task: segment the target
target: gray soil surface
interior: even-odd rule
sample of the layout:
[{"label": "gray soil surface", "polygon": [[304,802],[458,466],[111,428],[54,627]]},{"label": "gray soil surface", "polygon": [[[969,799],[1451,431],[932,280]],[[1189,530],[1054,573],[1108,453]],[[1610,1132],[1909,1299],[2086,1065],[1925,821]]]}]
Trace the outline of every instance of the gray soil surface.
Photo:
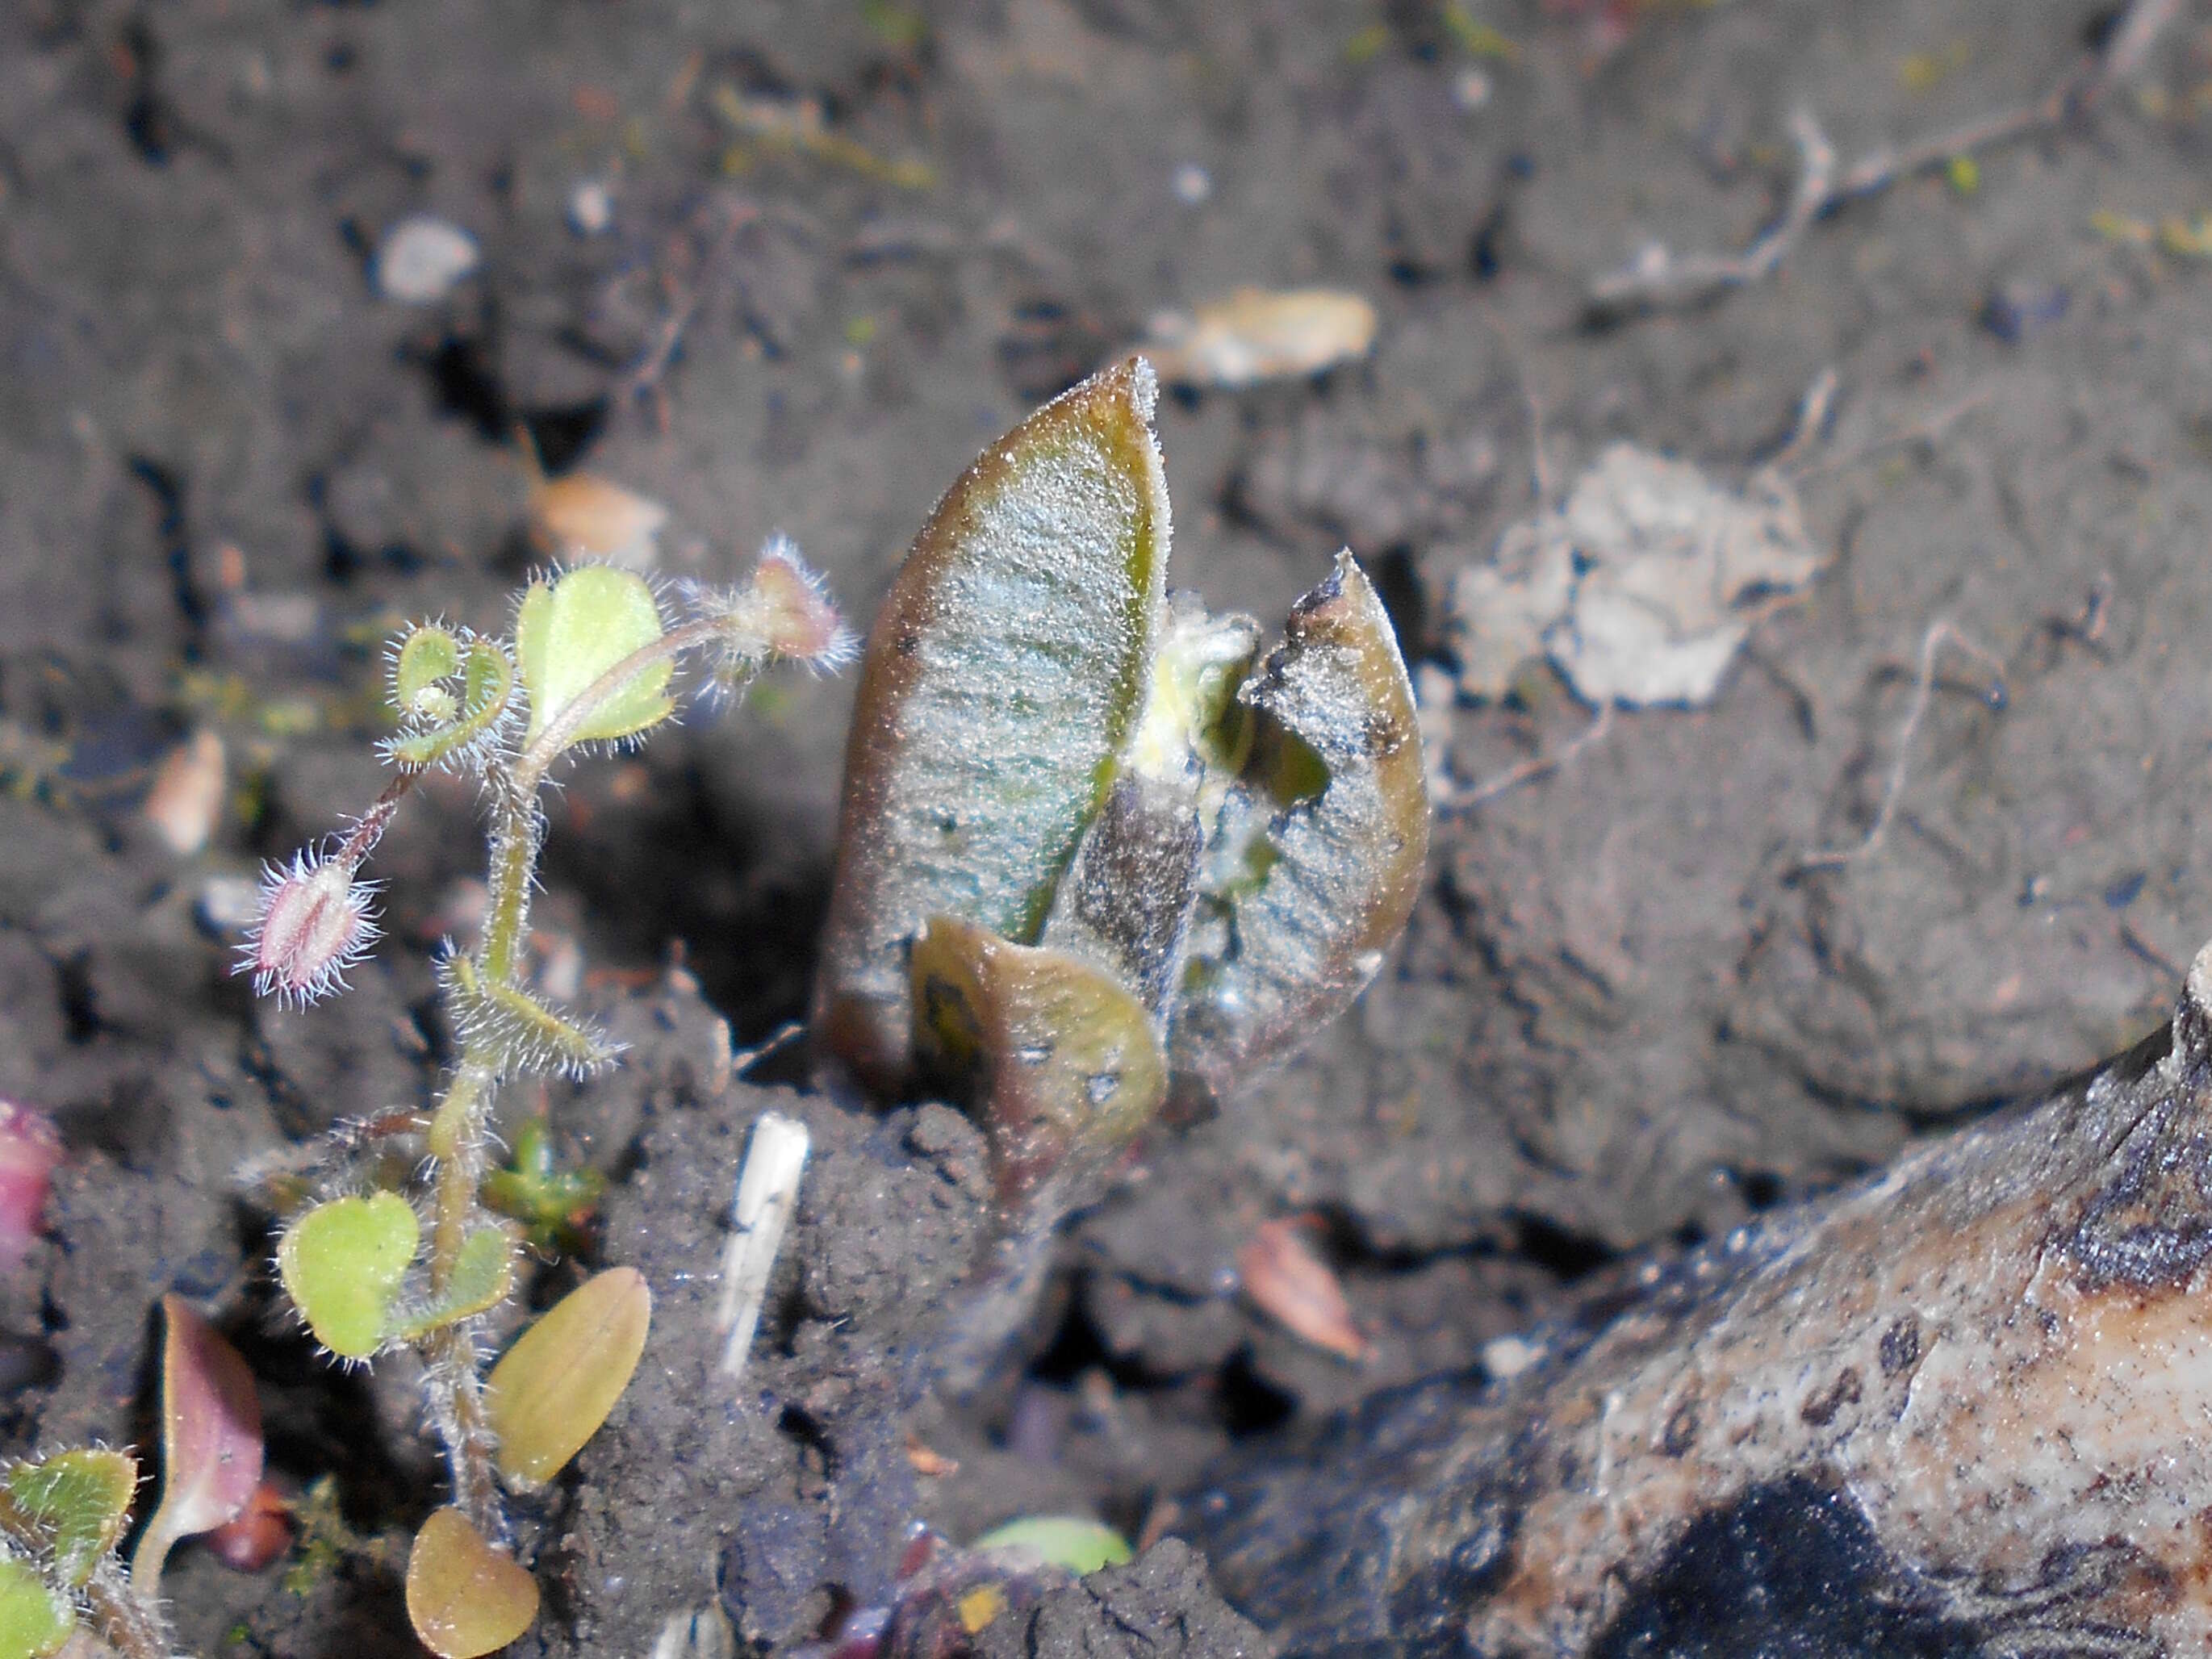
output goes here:
[{"label": "gray soil surface", "polygon": [[[1156,1534],[1206,1459],[1242,1437],[1477,1358],[1626,1252],[1689,1243],[2122,1048],[2158,1023],[2212,918],[2212,690],[2199,643],[2212,629],[2212,262],[2156,236],[2212,210],[2212,20],[2188,5],[2138,79],[2080,119],[1849,204],[1810,227],[1775,276],[1692,308],[1595,321],[1584,290],[1656,237],[1680,252],[1741,248],[1771,222],[1791,179],[1790,113],[1812,110],[1844,160],[2038,98],[2081,64],[2109,9],[1954,0],[1733,0],[1705,6],[950,0],[942,5],[21,0],[0,30],[0,1090],[55,1113],[70,1145],[49,1243],[0,1297],[0,1444],[145,1440],[155,1304],[173,1289],[212,1311],[263,1378],[274,1468],[293,1492],[332,1473],[355,1541],[314,1574],[234,1576],[188,1546],[167,1580],[196,1651],[360,1658],[416,1652],[397,1595],[404,1533],[437,1498],[411,1377],[325,1367],[276,1312],[238,1167],[341,1118],[422,1102],[447,1055],[430,966],[476,865],[468,787],[429,788],[379,850],[392,937],[343,1000],[299,1013],[251,1002],[206,912],[211,890],[326,830],[377,791],[377,643],[408,616],[498,626],[528,557],[512,433],[667,503],[665,574],[730,578],[771,531],[789,532],[863,620],[937,495],[1020,414],[1139,337],[1150,315],[1252,284],[1350,289],[1380,311],[1376,352],[1320,380],[1163,400],[1180,582],[1272,621],[1346,541],[1379,579],[1413,661],[1441,662],[1453,580],[1616,439],[1679,454],[1733,483],[1782,447],[1820,370],[1840,390],[1796,471],[1821,574],[1764,617],[1709,707],[1617,712],[1606,731],[1540,663],[1502,703],[1452,709],[1449,773],[1470,787],[1544,757],[1563,763],[1439,818],[1430,881],[1405,943],[1354,1013],[1206,1126],[1150,1143],[1113,1197],[1071,1226],[1024,1343],[969,1401],[932,1392],[932,1348],[961,1316],[988,1203],[975,1131],[943,1106],[879,1113],[732,1079],[728,1054],[800,1012],[826,887],[848,680],[787,679],[573,778],[555,803],[540,940],[582,949],[586,997],[635,1047],[621,1073],[545,1099],[564,1151],[612,1174],[598,1248],[647,1272],[659,1300],[641,1382],[522,1530],[549,1590],[528,1653],[647,1655],[667,1620],[720,1604],[745,1641],[785,1647],[892,1593],[914,1522],[962,1541],[1012,1516],[1075,1511]],[[990,1654],[1261,1650],[1172,1539],[986,1632]],[[767,1107],[803,1117],[817,1148],[744,1386],[721,1385],[706,1322],[739,1148]],[[1237,1294],[1237,1253],[1263,1220],[1310,1215],[1374,1352],[1355,1365],[1300,1342]],[[206,850],[178,857],[139,811],[154,765],[194,727],[225,740],[226,809]],[[380,298],[370,253],[408,213],[434,212],[479,240],[482,267],[428,303]],[[719,113],[731,96],[817,111],[835,146],[778,147]],[[607,185],[607,232],[571,228],[571,191]],[[1943,623],[1920,719],[1908,726],[1930,629]]]}]

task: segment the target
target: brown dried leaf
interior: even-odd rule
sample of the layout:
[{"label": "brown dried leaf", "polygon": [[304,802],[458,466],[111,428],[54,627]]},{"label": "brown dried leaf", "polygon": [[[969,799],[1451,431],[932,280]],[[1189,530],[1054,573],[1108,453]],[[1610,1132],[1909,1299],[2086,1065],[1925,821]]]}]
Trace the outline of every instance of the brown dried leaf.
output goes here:
[{"label": "brown dried leaf", "polygon": [[1277,1218],[1262,1223],[1239,1251],[1237,1258],[1242,1288],[1255,1305],[1300,1339],[1354,1362],[1363,1362],[1372,1354],[1372,1344],[1358,1326],[1337,1277],[1305,1243],[1305,1228],[1297,1220]]}]

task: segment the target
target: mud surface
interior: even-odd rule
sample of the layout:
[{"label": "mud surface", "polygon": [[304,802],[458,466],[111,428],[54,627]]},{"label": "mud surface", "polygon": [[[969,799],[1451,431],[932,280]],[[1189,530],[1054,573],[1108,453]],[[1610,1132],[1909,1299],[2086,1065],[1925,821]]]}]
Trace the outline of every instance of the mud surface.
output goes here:
[{"label": "mud surface", "polygon": [[[331,1371],[274,1311],[262,1225],[233,1195],[239,1165],[348,1116],[424,1100],[444,1058],[429,952],[470,915],[471,793],[428,788],[379,851],[392,937],[341,1000],[300,1014],[255,1005],[228,972],[222,887],[374,796],[377,644],[405,616],[495,625],[526,562],[513,431],[666,502],[665,574],[729,577],[769,531],[790,532],[863,618],[933,501],[983,443],[1174,307],[1249,283],[1347,288],[1381,312],[1376,353],[1320,380],[1167,399],[1161,419],[1183,581],[1272,623],[1347,541],[1384,587],[1411,658],[1441,662],[1453,579],[1615,440],[1684,456],[1732,485],[1783,447],[1819,370],[1840,387],[1796,471],[1821,574],[1764,617],[1709,707],[1617,713],[1604,732],[1540,663],[1502,703],[1450,709],[1449,772],[1471,788],[1548,757],[1564,763],[1440,818],[1422,905],[1382,980],[1315,1050],[1188,1136],[1152,1145],[1115,1197],[1073,1226],[1025,1344],[970,1402],[933,1398],[927,1364],[985,1224],[978,1140],[943,1108],[878,1115],[732,1079],[727,1055],[805,1008],[850,682],[792,680],[573,777],[555,804],[538,951],[580,951],[586,996],[635,1046],[614,1079],[543,1099],[564,1151],[613,1175],[598,1249],[646,1270],[661,1301],[641,1386],[523,1531],[550,1589],[532,1652],[646,1654],[669,1618],[720,1605],[747,1640],[786,1644],[888,1592],[912,1520],[961,1540],[1017,1514],[1091,1512],[1141,1535],[1214,1452],[1477,1356],[1553,1312],[1619,1251],[1692,1243],[2124,1048],[2158,1024],[2212,917],[2212,699],[2197,646],[2212,623],[2212,269],[2158,223],[2204,213],[2212,40],[2188,8],[2138,79],[2081,121],[1852,204],[1811,227],[1775,276],[1690,310],[1592,324],[1582,295],[1655,236],[1680,252],[1741,247],[1771,220],[1792,176],[1788,117],[1810,108],[1844,158],[2038,98],[2083,60],[2106,9],[1949,0],[1455,7],[1031,0],[907,5],[124,4],[24,0],[0,27],[0,1088],[55,1113],[70,1143],[49,1243],[0,1295],[0,1425],[11,1448],[146,1434],[151,1309],[171,1289],[207,1306],[256,1364],[282,1482],[337,1481],[312,1571],[239,1577],[188,1546],[167,1580],[198,1651],[406,1654],[396,1571],[437,1489],[409,1376]],[[702,1323],[744,1133],[768,1105],[805,1119],[819,1149],[744,1387],[720,1388]],[[987,1634],[991,1652],[1230,1651],[1252,1639],[1172,1540]],[[1355,1365],[1293,1339],[1237,1294],[1237,1254],[1262,1220],[1306,1215],[1374,1349]],[[205,849],[179,856],[140,807],[161,757],[201,727],[226,745],[224,811]],[[482,266],[432,302],[380,298],[373,250],[407,213],[434,212],[478,239]],[[835,143],[793,149],[732,126],[729,101],[817,112]],[[578,234],[572,192],[606,186],[608,229]]]}]

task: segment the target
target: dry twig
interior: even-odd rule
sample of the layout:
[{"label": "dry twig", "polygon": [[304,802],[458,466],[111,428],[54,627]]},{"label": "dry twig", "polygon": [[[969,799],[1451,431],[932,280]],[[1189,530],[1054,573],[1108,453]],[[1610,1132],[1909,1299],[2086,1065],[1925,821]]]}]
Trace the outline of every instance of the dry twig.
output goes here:
[{"label": "dry twig", "polygon": [[1866,836],[1855,846],[1814,848],[1802,854],[1794,873],[1843,866],[1880,848],[1894,818],[1906,780],[1912,742],[1933,699],[1936,653],[1946,641],[1990,671],[1993,678],[1985,696],[1992,706],[2001,706],[2005,690],[2001,661],[1991,653],[1961,634],[1948,619],[1933,623],[1923,635],[1913,694],[1896,739],[1896,751],[1876,815]]},{"label": "dry twig", "polygon": [[1898,181],[1986,149],[2060,127],[2093,107],[2106,91],[2140,70],[2157,40],[2181,9],[2181,0],[2133,0],[2098,56],[2033,103],[1989,114],[1902,146],[1881,148],[1838,174],[1833,151],[1811,113],[1801,111],[1791,117],[1791,132],[1800,153],[1800,172],[1784,210],[1775,223],[1740,254],[1674,254],[1663,243],[1650,242],[1626,266],[1597,277],[1587,290],[1589,307],[1601,315],[1688,307],[1772,274],[1813,223],[1854,199],[1879,192]]}]

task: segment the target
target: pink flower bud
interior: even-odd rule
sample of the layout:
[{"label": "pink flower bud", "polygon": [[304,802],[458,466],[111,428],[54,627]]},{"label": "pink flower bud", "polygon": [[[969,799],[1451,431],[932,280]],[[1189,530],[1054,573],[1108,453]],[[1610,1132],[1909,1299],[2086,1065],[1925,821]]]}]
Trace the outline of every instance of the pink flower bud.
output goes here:
[{"label": "pink flower bud", "polygon": [[849,662],[857,653],[858,639],[845,625],[820,576],[802,560],[793,543],[776,536],[763,549],[751,582],[752,606],[769,653],[822,672],[832,672]]},{"label": "pink flower bud", "polygon": [[258,919],[244,947],[239,971],[252,971],[257,993],[303,1006],[344,987],[343,972],[368,951],[380,935],[368,905],[375,884],[356,880],[356,866],[302,851],[286,869],[272,866],[264,870]]},{"label": "pink flower bud", "polygon": [[62,1143],[54,1124],[46,1115],[13,1102],[0,1100],[0,1272],[19,1266],[42,1227],[52,1170],[62,1157]]}]

